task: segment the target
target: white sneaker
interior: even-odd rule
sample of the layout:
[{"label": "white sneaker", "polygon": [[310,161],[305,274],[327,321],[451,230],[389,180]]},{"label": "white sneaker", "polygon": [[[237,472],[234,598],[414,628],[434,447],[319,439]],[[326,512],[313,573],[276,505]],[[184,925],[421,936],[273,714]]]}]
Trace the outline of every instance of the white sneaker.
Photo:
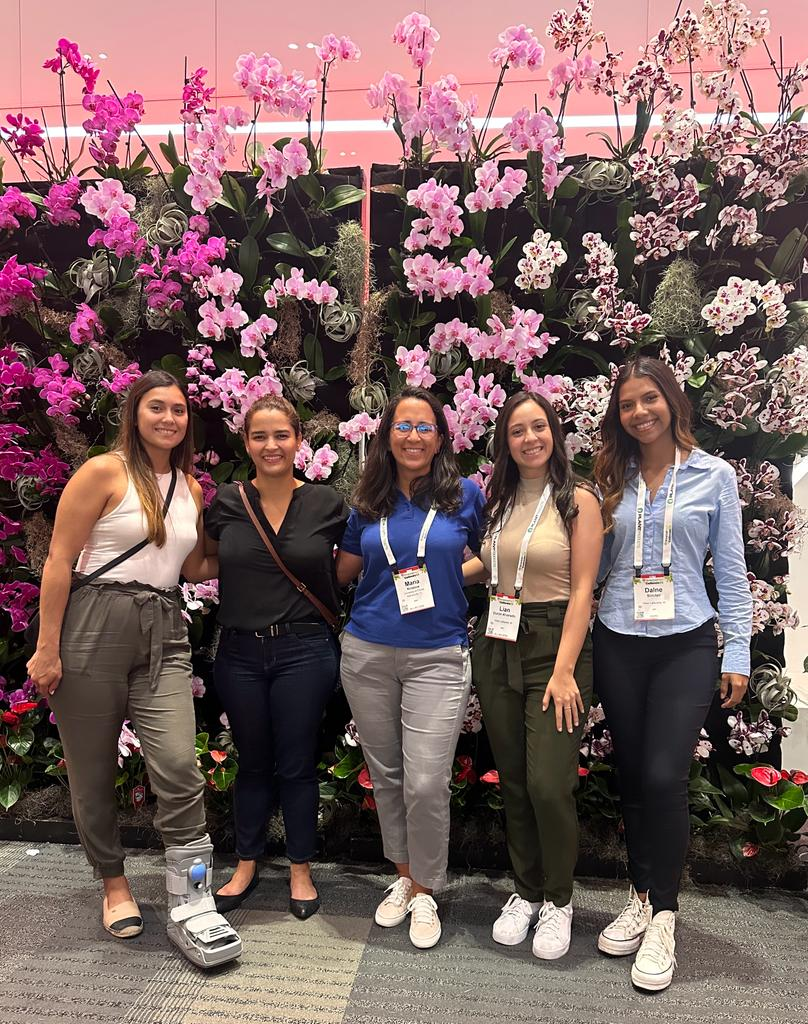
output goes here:
[{"label": "white sneaker", "polygon": [[376,909],[375,916],[375,922],[382,927],[395,927],[404,921],[407,915],[412,885],[412,878],[400,876],[392,885],[387,888],[385,897]]},{"label": "white sneaker", "polygon": [[629,898],[624,908],[616,918],[600,932],[597,942],[598,949],[608,955],[621,956],[636,952],[639,948],[646,930],[652,919],[652,908],[649,900],[642,902],[632,884],[630,888]]},{"label": "white sneaker", "polygon": [[675,955],[675,914],[671,911],[660,911],[653,917],[646,931],[631,972],[631,980],[636,987],[650,991],[660,991],[666,989],[671,983],[676,964]]},{"label": "white sneaker", "polygon": [[539,916],[541,905],[537,903],[532,903],[521,898],[518,893],[513,893],[504,906],[500,915],[493,925],[492,934],[493,939],[498,943],[511,946],[519,944],[525,940],[531,928],[535,926]]},{"label": "white sneaker", "polygon": [[410,900],[407,909],[411,915],[409,934],[410,940],[415,947],[425,949],[433,947],[441,937],[441,925],[437,910],[437,905],[433,898],[426,893],[420,892]]},{"label": "white sneaker", "polygon": [[532,946],[533,953],[536,957],[547,960],[553,960],[564,956],[567,952],[570,945],[573,910],[571,903],[564,907],[557,907],[550,901],[545,901],[540,911]]}]

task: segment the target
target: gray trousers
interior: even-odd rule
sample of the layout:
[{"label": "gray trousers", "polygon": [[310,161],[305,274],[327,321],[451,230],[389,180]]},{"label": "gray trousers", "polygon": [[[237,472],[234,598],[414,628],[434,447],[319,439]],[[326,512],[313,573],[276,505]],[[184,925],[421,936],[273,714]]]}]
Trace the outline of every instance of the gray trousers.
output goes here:
[{"label": "gray trousers", "polygon": [[135,726],[157,804],[154,820],[167,846],[184,846],[205,836],[204,781],[195,761],[195,719],[191,689],[190,647],[176,592],[155,590],[139,584],[104,583],[87,585],[71,595],[64,622],[60,649],[63,671],[61,683],[49,700],[56,720],[66,759],[75,824],[96,879],[123,875],[124,851],[121,844],[115,790],[119,736],[123,720],[129,717]]},{"label": "gray trousers", "polygon": [[396,863],[409,863],[412,878],[425,888],[438,889],[444,884],[448,857],[450,781],[456,745],[467,706],[470,683],[470,663],[468,649],[459,645],[436,649],[410,649],[370,643],[345,633],[342,641],[341,678],[358,730],[373,785],[386,858]]}]

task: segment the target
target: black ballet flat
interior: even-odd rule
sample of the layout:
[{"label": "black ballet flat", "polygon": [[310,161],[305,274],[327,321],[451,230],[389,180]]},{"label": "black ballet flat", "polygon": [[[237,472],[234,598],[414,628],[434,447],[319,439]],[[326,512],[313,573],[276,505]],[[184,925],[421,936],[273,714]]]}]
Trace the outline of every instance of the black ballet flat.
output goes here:
[{"label": "black ballet flat", "polygon": [[214,899],[217,912],[224,914],[234,910],[240,906],[255,889],[258,885],[260,881],[259,876],[258,866],[256,865],[253,876],[249,884],[241,893],[233,895],[224,895],[214,894]]},{"label": "black ballet flat", "polygon": [[319,896],[312,899],[303,900],[290,897],[289,904],[289,910],[295,917],[301,920],[305,920],[317,913],[320,908],[321,904]]}]

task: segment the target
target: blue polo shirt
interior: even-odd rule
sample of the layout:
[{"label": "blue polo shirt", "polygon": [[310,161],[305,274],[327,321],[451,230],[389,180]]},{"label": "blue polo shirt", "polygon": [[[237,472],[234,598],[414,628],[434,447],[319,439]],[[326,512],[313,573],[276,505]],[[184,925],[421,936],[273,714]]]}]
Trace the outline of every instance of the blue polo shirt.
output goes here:
[{"label": "blue polo shirt", "polygon": [[[390,567],[381,544],[379,520],[369,520],[352,510],[340,547],[348,553],[362,556],[363,575],[356,591],[350,620],[345,630],[363,641],[397,647],[429,649],[467,644],[467,603],[463,587],[462,567],[464,548],[479,552],[484,497],[478,486],[468,479],[462,479],[462,503],[457,513],[449,515],[439,512],[433,521],[426,543],[425,559],[435,604],[434,608],[405,615],[401,614]],[[417,564],[418,538],[427,513],[399,492],[393,512],[388,521],[389,542],[400,570]]]}]

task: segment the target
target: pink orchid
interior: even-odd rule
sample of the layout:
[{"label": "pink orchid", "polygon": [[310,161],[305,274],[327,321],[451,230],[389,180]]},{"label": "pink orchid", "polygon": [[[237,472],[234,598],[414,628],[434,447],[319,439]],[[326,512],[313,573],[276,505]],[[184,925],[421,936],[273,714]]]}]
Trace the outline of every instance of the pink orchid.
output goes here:
[{"label": "pink orchid", "polygon": [[398,346],[395,355],[396,363],[404,373],[408,385],[428,388],[436,382],[436,378],[429,368],[429,353],[420,345],[415,345],[412,349],[408,349],[404,346]]},{"label": "pink orchid", "polygon": [[326,444],[315,451],[308,466],[304,469],[304,476],[311,481],[328,479],[331,474],[333,466],[338,462],[339,456],[328,444]]},{"label": "pink orchid", "polygon": [[102,339],[105,333],[104,326],[93,309],[85,303],[81,303],[77,308],[76,318],[69,328],[69,336],[74,345],[88,344]]}]

